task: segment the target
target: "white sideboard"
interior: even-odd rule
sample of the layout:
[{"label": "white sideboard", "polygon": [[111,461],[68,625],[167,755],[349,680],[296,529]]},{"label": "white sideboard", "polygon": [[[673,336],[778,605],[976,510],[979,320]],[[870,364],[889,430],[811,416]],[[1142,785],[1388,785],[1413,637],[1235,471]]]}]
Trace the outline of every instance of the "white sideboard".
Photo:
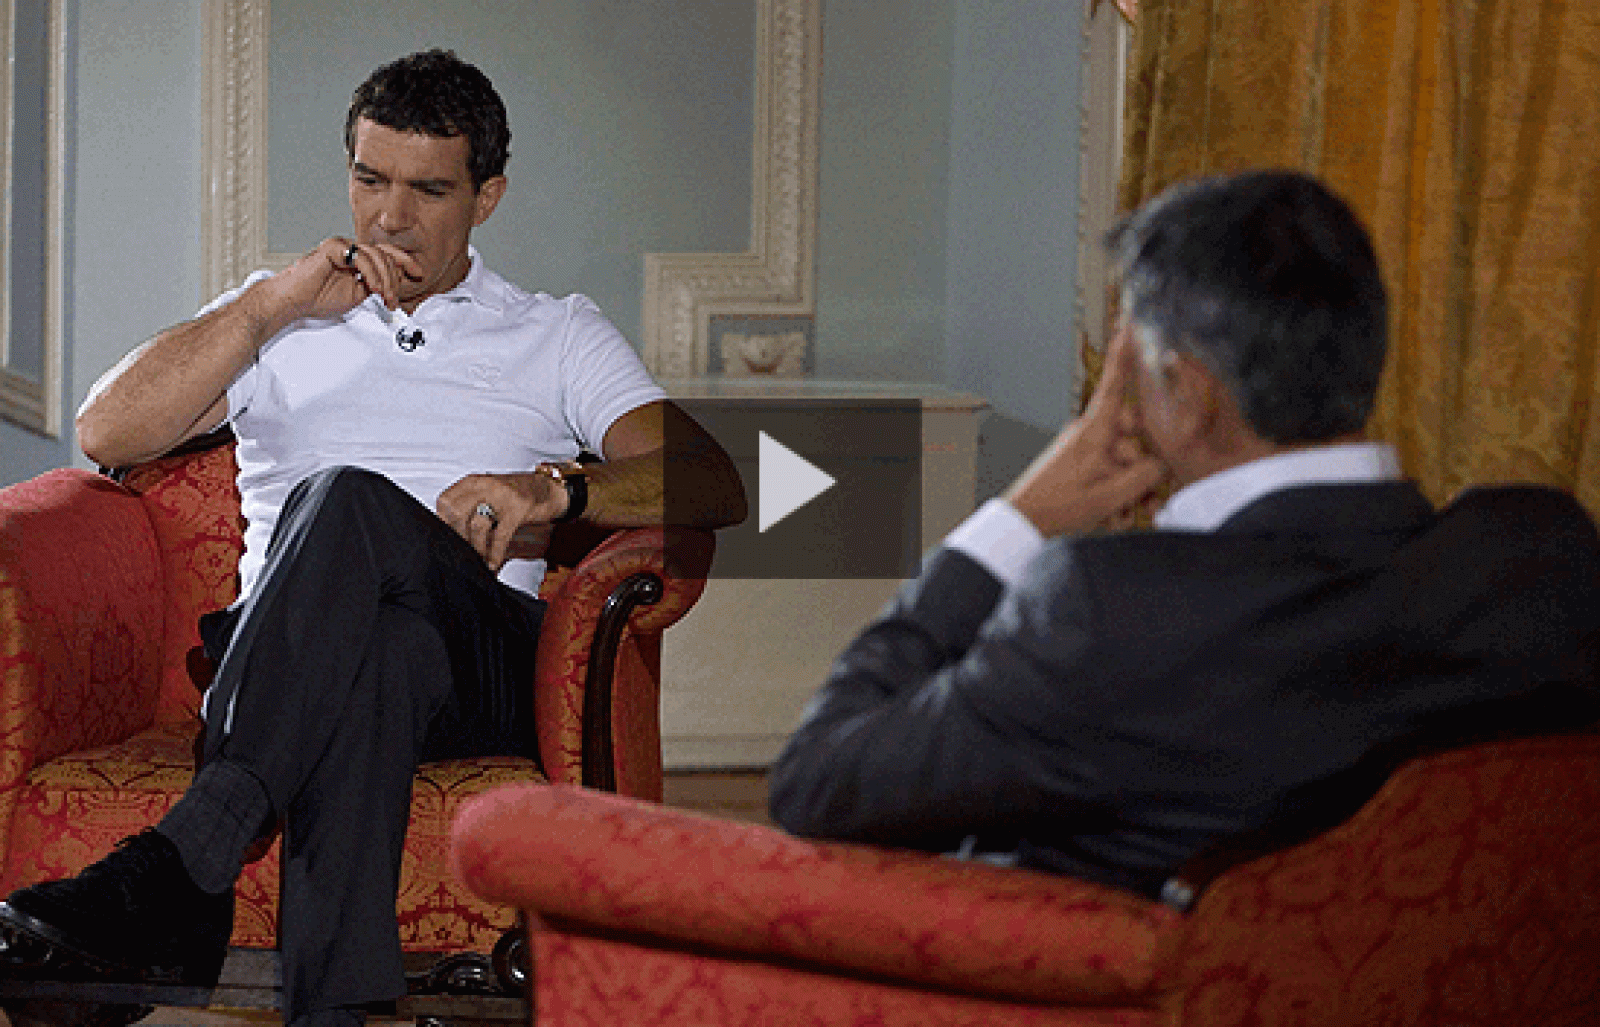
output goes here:
[{"label": "white sideboard", "polygon": [[[665,634],[662,661],[662,733],[666,765],[672,769],[764,766],[774,758],[839,651],[879,611],[901,583],[899,579],[714,579],[694,610]],[[935,544],[973,509],[978,427],[987,403],[978,397],[936,385],[788,379],[703,378],[663,382],[672,397],[693,404],[709,401],[759,409],[806,400],[881,402],[914,401],[920,404],[922,428],[922,548]],[[756,480],[744,466],[752,516],[756,516]]]}]

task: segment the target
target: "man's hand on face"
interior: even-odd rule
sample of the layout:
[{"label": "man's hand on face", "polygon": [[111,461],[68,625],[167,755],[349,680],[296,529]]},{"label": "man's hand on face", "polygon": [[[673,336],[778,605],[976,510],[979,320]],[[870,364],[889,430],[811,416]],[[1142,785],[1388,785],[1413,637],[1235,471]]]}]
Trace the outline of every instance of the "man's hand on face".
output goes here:
[{"label": "man's hand on face", "polygon": [[332,237],[324,241],[272,280],[281,302],[286,305],[290,318],[327,318],[341,315],[372,295],[378,295],[386,307],[392,310],[398,307],[407,281],[419,280],[424,271],[412,256],[399,248],[385,244],[360,244],[344,237]]},{"label": "man's hand on face", "polygon": [[1169,471],[1160,460],[1146,453],[1140,439],[1137,411],[1127,395],[1138,357],[1130,332],[1122,331],[1114,338],[1108,350],[1104,373],[1083,415],[1070,423],[1007,491],[1005,498],[1047,537],[1088,531],[1103,525],[1125,527],[1139,510],[1152,504]]},{"label": "man's hand on face", "polygon": [[547,474],[537,473],[471,474],[445,489],[436,502],[437,515],[466,540],[496,573],[509,558],[534,558],[542,555],[549,536],[551,523],[565,512],[569,501],[567,490]]}]

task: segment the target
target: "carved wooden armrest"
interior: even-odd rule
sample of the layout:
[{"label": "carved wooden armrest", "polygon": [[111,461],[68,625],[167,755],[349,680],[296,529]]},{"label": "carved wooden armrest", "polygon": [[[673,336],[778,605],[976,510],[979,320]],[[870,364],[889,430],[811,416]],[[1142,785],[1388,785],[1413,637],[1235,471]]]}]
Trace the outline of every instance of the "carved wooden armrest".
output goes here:
[{"label": "carved wooden armrest", "polygon": [[[715,544],[710,532],[695,529],[651,527],[617,531],[586,555],[550,592],[536,659],[536,723],[546,771],[552,782],[579,783],[606,790],[616,789],[613,713],[625,703],[658,703],[652,674],[618,675],[619,660],[640,657],[626,652],[629,638],[655,636],[683,616],[700,596]],[[648,678],[650,695],[632,693],[644,687],[639,679]]]}]

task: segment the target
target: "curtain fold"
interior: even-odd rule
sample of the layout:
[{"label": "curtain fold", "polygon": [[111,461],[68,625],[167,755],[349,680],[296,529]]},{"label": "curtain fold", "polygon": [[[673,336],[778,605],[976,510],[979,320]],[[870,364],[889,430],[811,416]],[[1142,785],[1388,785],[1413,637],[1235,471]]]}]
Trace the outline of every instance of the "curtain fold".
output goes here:
[{"label": "curtain fold", "polygon": [[1371,431],[1398,446],[1408,471],[1437,502],[1472,484],[1526,479],[1571,488],[1592,513],[1600,513],[1600,416],[1596,398],[1600,324],[1600,4],[1589,0],[1156,0],[1141,0],[1129,68],[1120,203],[1128,210],[1180,178],[1259,167],[1294,167],[1316,174],[1348,200],[1372,229],[1391,294],[1391,352]]}]

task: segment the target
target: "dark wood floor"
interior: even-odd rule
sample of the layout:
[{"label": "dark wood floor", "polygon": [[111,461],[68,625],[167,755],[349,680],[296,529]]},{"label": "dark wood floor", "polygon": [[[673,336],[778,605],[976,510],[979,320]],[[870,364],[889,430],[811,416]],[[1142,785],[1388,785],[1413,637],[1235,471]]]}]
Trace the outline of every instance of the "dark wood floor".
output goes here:
[{"label": "dark wood floor", "polygon": [[664,805],[695,810],[709,815],[734,820],[770,825],[767,813],[767,777],[764,771],[708,771],[698,772],[676,771],[667,773],[664,785]]}]

